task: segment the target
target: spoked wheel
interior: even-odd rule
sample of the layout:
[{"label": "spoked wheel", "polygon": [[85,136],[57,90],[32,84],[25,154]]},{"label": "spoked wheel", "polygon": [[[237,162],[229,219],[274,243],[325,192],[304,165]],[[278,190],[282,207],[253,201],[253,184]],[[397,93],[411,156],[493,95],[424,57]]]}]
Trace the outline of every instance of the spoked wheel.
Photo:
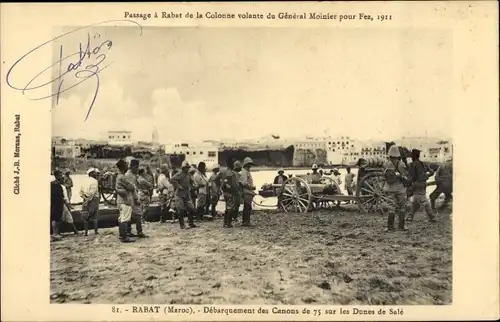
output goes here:
[{"label": "spoked wheel", "polygon": [[105,202],[106,203],[110,205],[116,206],[117,202],[116,197],[116,193],[114,192],[102,192],[101,195]]},{"label": "spoked wheel", "polygon": [[325,198],[318,202],[318,207],[321,208],[334,208],[337,206],[337,202],[328,198],[328,196],[333,196],[342,194],[340,186],[338,184],[333,178],[325,176],[321,178],[319,183],[325,185],[325,189],[323,193]]},{"label": "spoked wheel", "polygon": [[361,179],[357,188],[356,194],[358,205],[361,211],[365,213],[372,212],[380,212],[385,215],[385,210],[390,203],[390,201],[387,195],[383,190],[383,187],[385,183],[385,180],[382,172],[374,172],[366,175]]},{"label": "spoked wheel", "polygon": [[286,212],[299,212],[304,213],[310,210],[312,201],[312,193],[310,187],[304,179],[297,177],[292,177],[283,183],[282,187],[280,189],[281,192],[279,200],[280,204],[280,208]]}]

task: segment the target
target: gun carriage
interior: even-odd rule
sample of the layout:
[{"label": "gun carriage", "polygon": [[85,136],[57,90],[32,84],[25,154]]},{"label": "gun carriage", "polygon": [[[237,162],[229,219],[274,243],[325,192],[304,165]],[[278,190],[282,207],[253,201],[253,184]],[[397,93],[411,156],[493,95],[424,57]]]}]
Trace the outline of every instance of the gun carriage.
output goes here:
[{"label": "gun carriage", "polygon": [[[351,196],[343,194],[341,188],[333,178],[325,176],[316,181],[312,175],[299,175],[289,178],[281,184],[267,184],[259,191],[259,195],[263,197],[277,197],[278,201],[278,208],[286,212],[298,212],[305,213],[312,210],[320,208],[329,208],[336,205],[339,202],[348,201],[352,203],[356,203],[358,207],[358,211],[363,213],[378,212],[385,213],[390,201],[383,189],[385,182],[383,164],[386,159],[380,158],[369,158],[365,159],[359,159],[355,166],[358,167],[354,195]],[[428,186],[435,185],[435,182],[427,182]],[[437,164],[433,164],[430,168],[437,168]]]}]

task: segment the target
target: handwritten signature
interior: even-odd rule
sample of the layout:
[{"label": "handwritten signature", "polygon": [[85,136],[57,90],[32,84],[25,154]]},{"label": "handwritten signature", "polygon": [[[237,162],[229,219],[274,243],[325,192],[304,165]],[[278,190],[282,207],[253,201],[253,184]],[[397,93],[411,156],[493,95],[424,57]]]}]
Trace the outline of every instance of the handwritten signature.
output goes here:
[{"label": "handwritten signature", "polygon": [[[56,61],[51,63],[48,67],[44,68],[33,77],[29,76],[26,85],[22,86],[14,84],[12,79],[15,74],[14,71],[18,70],[27,59],[31,58],[43,48],[49,44],[54,45],[56,41],[63,40],[70,35],[89,28],[108,24],[125,23],[129,23],[139,27],[140,35],[142,35],[142,26],[137,22],[130,20],[108,20],[72,30],[43,43],[29,51],[18,59],[10,68],[6,76],[6,82],[9,87],[20,92],[31,100],[41,100],[50,98],[54,98],[57,106],[61,94],[70,90],[91,79],[95,79],[95,85],[92,99],[85,118],[85,122],[88,119],[98,95],[100,83],[99,73],[111,65],[111,63],[102,65],[106,59],[109,52],[113,46],[112,40],[108,39],[101,41],[99,33],[86,32],[86,41],[80,42],[78,51],[66,55],[62,44],[59,47],[59,53]],[[56,89],[51,88],[51,94],[37,95],[30,97],[26,94],[55,85]],[[58,69],[56,76],[51,76],[49,81],[42,81],[36,82],[47,72],[53,72],[56,65]],[[94,45],[95,41],[98,45]]]}]

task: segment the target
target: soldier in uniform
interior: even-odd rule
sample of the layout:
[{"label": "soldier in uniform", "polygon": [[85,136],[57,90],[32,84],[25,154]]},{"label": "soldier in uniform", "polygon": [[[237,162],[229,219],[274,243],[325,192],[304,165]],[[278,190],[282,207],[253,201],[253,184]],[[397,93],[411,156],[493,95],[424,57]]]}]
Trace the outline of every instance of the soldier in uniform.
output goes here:
[{"label": "soldier in uniform", "polygon": [[212,173],[209,179],[210,191],[209,196],[210,194],[211,215],[213,219],[215,219],[217,215],[216,208],[217,205],[220,197],[221,183],[220,176],[218,175],[220,171],[220,167],[218,164],[213,167],[212,172]]},{"label": "soldier in uniform", "polygon": [[182,168],[180,172],[178,172],[172,177],[171,182],[175,189],[175,202],[179,219],[180,228],[183,229],[185,228],[185,224],[184,217],[187,212],[189,227],[192,228],[198,227],[194,223],[194,216],[195,208],[191,196],[191,192],[193,188],[192,183],[192,177],[189,173],[191,166],[186,160],[182,164]]},{"label": "soldier in uniform", "polygon": [[[134,185],[135,189],[134,197],[134,201],[132,204],[132,216],[131,221],[129,224],[128,235],[132,237],[147,238],[148,236],[144,234],[141,219],[142,221],[142,211],[138,193],[138,180],[139,160],[135,159],[132,159],[128,170],[125,175],[126,179]],[[133,222],[136,225],[137,235],[132,234],[132,226]]]},{"label": "soldier in uniform", "polygon": [[405,215],[407,207],[407,195],[406,186],[410,181],[407,169],[401,159],[400,151],[396,145],[392,145],[388,152],[388,156],[383,165],[384,170],[385,182],[383,189],[388,195],[389,211],[387,226],[387,231],[394,231],[395,215],[398,214],[398,228],[401,230],[407,230],[405,227]]},{"label": "soldier in uniform", "polygon": [[198,168],[193,177],[195,183],[197,188],[197,195],[196,204],[197,214],[198,220],[202,220],[205,212],[205,208],[207,203],[208,185],[208,179],[206,176],[206,166],[205,162],[201,162],[198,164]]},{"label": "soldier in uniform", "polygon": [[119,237],[120,241],[126,243],[135,242],[135,240],[130,239],[128,235],[129,228],[132,216],[132,207],[135,200],[135,186],[130,182],[128,180],[125,175],[128,169],[128,165],[125,161],[121,159],[115,164],[119,171],[118,175],[117,175],[115,188],[117,193],[117,204],[119,211]]},{"label": "soldier in uniform", "polygon": [[240,179],[241,177],[242,166],[240,161],[236,160],[234,163],[234,171],[237,189],[234,195],[233,196],[234,207],[233,212],[233,219],[236,223],[238,220],[240,206],[242,202],[243,196],[243,188],[242,188]]},{"label": "soldier in uniform", "polygon": [[150,198],[153,196],[154,190],[156,183],[155,176],[152,171],[149,165],[146,165],[145,170],[144,178],[145,176],[145,178],[151,186],[149,193]]},{"label": "soldier in uniform", "polygon": [[196,166],[191,165],[190,170],[189,168],[190,182],[190,187],[191,185],[190,191],[190,195],[192,202],[195,207],[196,203],[198,192],[198,188],[194,179],[194,176],[196,172],[197,171]]},{"label": "soldier in uniform", "polygon": [[433,175],[432,170],[425,164],[420,160],[420,150],[414,148],[411,152],[412,162],[410,167],[410,171],[412,183],[412,190],[413,194],[412,203],[412,209],[407,221],[413,221],[415,213],[419,210],[420,206],[423,206],[425,210],[428,217],[429,221],[435,222],[435,215],[432,209],[426,194],[427,181],[429,177]]},{"label": "soldier in uniform", "polygon": [[[161,213],[161,217],[160,221],[165,224],[170,208],[171,200],[173,199],[174,189],[172,185],[169,180],[169,170],[167,164],[162,164],[160,167],[160,174],[157,179],[157,188],[159,196],[160,205]],[[172,213],[172,220],[175,221],[175,217]]]},{"label": "soldier in uniform", "polygon": [[154,188],[153,183],[149,182],[149,177],[146,170],[142,167],[138,172],[137,180],[137,184],[139,200],[141,209],[141,220],[143,224],[146,219],[149,207],[151,200],[152,192]]},{"label": "soldier in uniform", "polygon": [[313,164],[312,167],[312,174],[310,175],[310,179],[311,183],[319,183],[321,179],[322,175],[318,172],[318,166],[317,164]]},{"label": "soldier in uniform", "polygon": [[[281,185],[288,179],[286,175],[284,175],[284,170],[285,169],[281,168],[278,170],[278,174],[275,178],[273,183]],[[276,193],[278,197],[278,208],[281,209],[282,207],[282,201],[283,197],[282,192],[282,188],[280,187],[281,188],[276,188]]]},{"label": "soldier in uniform", "polygon": [[431,208],[435,211],[435,203],[437,198],[443,193],[445,194],[445,199],[443,205],[440,207],[443,208],[449,203],[452,198],[453,185],[452,184],[452,160],[448,160],[439,167],[435,174],[436,187],[434,191],[430,194],[430,198]]},{"label": "soldier in uniform", "polygon": [[242,226],[250,226],[250,219],[252,208],[252,202],[255,194],[254,190],[257,188],[254,185],[252,176],[250,170],[252,165],[254,165],[253,161],[250,157],[245,157],[243,164],[243,168],[240,175],[240,182],[243,189],[243,205],[244,203],[243,211]]},{"label": "soldier in uniform", "polygon": [[224,228],[232,228],[232,220],[234,216],[234,212],[239,210],[235,205],[235,197],[237,198],[239,194],[239,183],[236,174],[234,170],[235,163],[230,157],[226,162],[227,168],[223,171],[220,172],[215,180],[220,180],[221,184],[221,188],[223,192],[225,204],[226,209],[224,215]]},{"label": "soldier in uniform", "polygon": [[81,184],[80,195],[83,201],[82,208],[82,214],[84,226],[84,233],[87,237],[89,226],[90,221],[93,225],[95,235],[98,235],[98,228],[99,206],[100,199],[99,188],[99,184],[97,178],[97,169],[91,167],[87,172],[88,176],[82,185]]}]

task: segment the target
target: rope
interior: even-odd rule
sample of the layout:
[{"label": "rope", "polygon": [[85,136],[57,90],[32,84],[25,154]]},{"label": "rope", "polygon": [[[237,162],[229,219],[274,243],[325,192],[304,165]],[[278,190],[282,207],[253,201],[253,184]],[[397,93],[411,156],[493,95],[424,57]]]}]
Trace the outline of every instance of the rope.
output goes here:
[{"label": "rope", "polygon": [[257,206],[259,207],[266,208],[275,208],[278,206],[276,205],[263,205],[262,202],[263,202],[265,198],[262,197],[261,201],[259,202],[261,203],[258,203],[254,200],[252,200],[252,203]]}]

